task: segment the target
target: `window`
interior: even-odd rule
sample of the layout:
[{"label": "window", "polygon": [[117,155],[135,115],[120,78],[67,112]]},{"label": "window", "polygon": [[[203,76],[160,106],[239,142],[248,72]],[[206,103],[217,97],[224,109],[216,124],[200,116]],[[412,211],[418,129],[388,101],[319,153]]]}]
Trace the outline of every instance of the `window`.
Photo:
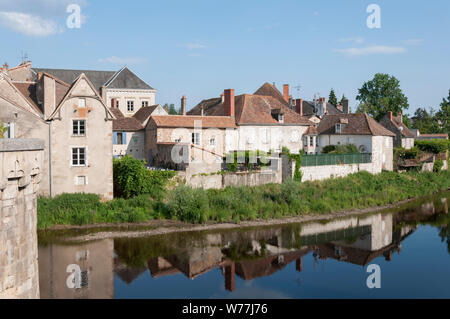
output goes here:
[{"label": "window", "polygon": [[86,176],[76,176],[75,184],[78,185],[87,185],[87,180]]},{"label": "window", "polygon": [[336,132],[337,134],[341,134],[344,128],[344,125],[342,124],[336,124]]},{"label": "window", "polygon": [[316,147],[319,147],[319,138],[317,135],[316,140]]},{"label": "window", "polygon": [[111,99],[111,108],[119,108],[119,100],[115,99],[117,98],[112,98],[114,99]]},{"label": "window", "polygon": [[134,112],[134,101],[127,101],[127,111],[130,112]]},{"label": "window", "polygon": [[86,121],[84,120],[73,120],[73,133],[72,131],[73,136],[85,136],[86,126]]},{"label": "window", "polygon": [[126,132],[114,132],[113,135],[113,140],[114,138],[113,144],[116,145],[123,145],[127,144],[126,139]]},{"label": "window", "polygon": [[86,149],[84,148],[72,148],[72,166],[86,166]]},{"label": "window", "polygon": [[81,108],[85,108],[86,106],[86,99],[82,98],[79,98],[78,101],[78,107]]},{"label": "window", "polygon": [[309,142],[308,143],[309,138],[310,137],[306,136],[304,138],[304,146],[308,146]]},{"label": "window", "polygon": [[142,101],[142,107],[148,107],[149,106],[149,102],[147,101]]},{"label": "window", "polygon": [[210,146],[215,146],[215,138],[211,138],[210,141]]},{"label": "window", "polygon": [[15,123],[6,123],[5,126],[7,129],[5,136],[6,138],[11,139],[15,138]]},{"label": "window", "polygon": [[310,147],[312,147],[314,146],[314,137],[310,137],[310,145],[309,143]]},{"label": "window", "polygon": [[196,145],[200,145],[200,133],[192,133],[192,143]]},{"label": "window", "polygon": [[175,143],[178,143],[176,144],[181,143],[181,138],[177,138],[179,139],[175,139]]}]

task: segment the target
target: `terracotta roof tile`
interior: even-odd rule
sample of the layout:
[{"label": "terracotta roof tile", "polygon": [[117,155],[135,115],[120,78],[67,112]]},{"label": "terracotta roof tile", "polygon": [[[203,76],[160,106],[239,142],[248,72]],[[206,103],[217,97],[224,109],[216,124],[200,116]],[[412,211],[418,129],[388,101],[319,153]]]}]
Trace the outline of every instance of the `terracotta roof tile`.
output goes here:
[{"label": "terracotta roof tile", "polygon": [[150,116],[159,105],[151,105],[153,106],[142,107],[132,116],[137,119],[140,123],[144,123]]},{"label": "terracotta roof tile", "polygon": [[187,116],[177,115],[170,115],[166,116],[151,116],[151,120],[154,122],[157,127],[186,128],[194,128],[195,124],[195,121],[201,121],[202,127],[205,128],[236,128],[235,121],[234,117],[216,116],[193,116],[185,115]]},{"label": "terracotta roof tile", "polygon": [[287,103],[284,99],[283,96],[279,90],[273,85],[267,82],[266,82],[253,94],[255,95],[266,96],[270,96],[276,99],[281,103],[287,105]]},{"label": "terracotta roof tile", "polygon": [[36,83],[32,82],[13,82],[14,85],[27,100],[39,113],[43,114],[43,111],[39,105],[37,101],[36,90]]},{"label": "terracotta roof tile", "polygon": [[111,111],[116,119],[114,120],[113,121],[113,131],[136,131],[143,130],[144,128],[138,120],[133,117],[125,117],[121,111],[117,108],[110,108],[109,110]]}]

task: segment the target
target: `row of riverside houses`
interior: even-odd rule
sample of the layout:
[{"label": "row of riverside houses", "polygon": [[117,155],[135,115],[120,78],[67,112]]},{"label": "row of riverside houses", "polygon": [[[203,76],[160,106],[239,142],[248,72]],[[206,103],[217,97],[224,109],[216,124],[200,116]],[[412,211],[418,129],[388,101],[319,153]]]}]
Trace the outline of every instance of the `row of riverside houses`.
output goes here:
[{"label": "row of riverside houses", "polygon": [[112,158],[128,155],[144,160],[151,166],[181,170],[189,168],[196,173],[216,172],[220,170],[224,155],[232,151],[255,150],[280,152],[284,146],[296,154],[303,149],[306,154],[319,154],[326,145],[355,144],[361,153],[370,153],[378,171],[392,169],[393,133],[365,114],[351,114],[348,99],[338,106],[330,105],[324,97],[308,101],[292,98],[289,93],[289,85],[284,85],[282,94],[273,84],[265,83],[255,93],[235,95],[234,89],[226,89],[219,97],[203,100],[187,113],[186,97],[181,98],[181,115],[168,115],[167,110],[156,104],[156,90],[143,81],[126,67],[118,71],[98,71],[32,68],[30,61],[10,69],[5,65],[0,71],[0,121],[8,124],[11,137],[24,138],[42,138],[46,144],[45,161],[41,193],[52,196],[63,193],[97,193],[107,200],[113,197]]}]

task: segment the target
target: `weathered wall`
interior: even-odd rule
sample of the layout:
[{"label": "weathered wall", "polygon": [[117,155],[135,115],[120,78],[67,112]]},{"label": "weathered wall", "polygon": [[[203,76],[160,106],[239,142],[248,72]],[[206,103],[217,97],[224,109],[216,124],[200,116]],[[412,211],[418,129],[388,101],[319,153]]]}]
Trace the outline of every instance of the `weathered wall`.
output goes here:
[{"label": "weathered wall", "polygon": [[367,171],[373,174],[380,173],[375,170],[373,163],[368,163],[364,164],[351,164],[319,166],[303,167],[301,169],[302,175],[303,173],[302,181],[307,181],[322,180],[331,178],[344,177],[350,174],[356,173],[360,171]]},{"label": "weathered wall", "polygon": [[[62,104],[56,117],[51,123],[52,139],[52,168],[53,196],[64,193],[92,193],[97,194],[106,199],[113,199],[113,183],[112,164],[113,152],[112,121],[107,119],[107,111],[86,80],[82,79],[76,87],[74,87],[70,97]],[[78,147],[86,148],[87,161],[85,166],[72,166],[72,148]],[[77,119],[86,120],[86,132],[84,136],[73,136],[72,131],[73,121]],[[79,97],[86,98],[86,108],[78,108]],[[87,182],[83,185],[77,184],[76,179],[83,176]]]},{"label": "weathered wall", "polygon": [[[106,98],[106,105],[110,108],[112,105],[111,99],[116,99],[119,103],[119,109],[125,116],[130,117],[134,115],[142,106],[142,102],[144,101],[148,102],[148,106],[155,105],[156,90],[129,90],[111,89],[107,89]],[[134,112],[128,112],[127,105],[127,101],[134,101]]]},{"label": "weathered wall", "polygon": [[126,144],[113,144],[113,155],[121,157],[127,155],[129,155],[137,159],[143,160],[147,160],[145,154],[145,130],[134,132],[121,132],[126,135]]},{"label": "weathered wall", "polygon": [[0,139],[0,298],[39,298],[38,262],[37,239],[37,194],[41,177],[43,158],[44,141],[39,140]]}]

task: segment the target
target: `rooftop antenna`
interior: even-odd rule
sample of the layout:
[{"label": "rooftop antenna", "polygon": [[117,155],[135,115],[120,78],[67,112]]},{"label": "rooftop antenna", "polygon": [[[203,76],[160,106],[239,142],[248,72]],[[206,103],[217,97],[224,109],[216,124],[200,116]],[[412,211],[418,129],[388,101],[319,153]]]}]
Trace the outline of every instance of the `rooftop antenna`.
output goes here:
[{"label": "rooftop antenna", "polygon": [[296,86],[293,88],[297,90],[298,98],[300,98],[300,91],[302,87],[303,86],[300,85]]},{"label": "rooftop antenna", "polygon": [[29,58],[27,53],[22,51],[21,54],[21,58],[20,56],[21,61],[21,65],[22,64],[29,61]]}]

